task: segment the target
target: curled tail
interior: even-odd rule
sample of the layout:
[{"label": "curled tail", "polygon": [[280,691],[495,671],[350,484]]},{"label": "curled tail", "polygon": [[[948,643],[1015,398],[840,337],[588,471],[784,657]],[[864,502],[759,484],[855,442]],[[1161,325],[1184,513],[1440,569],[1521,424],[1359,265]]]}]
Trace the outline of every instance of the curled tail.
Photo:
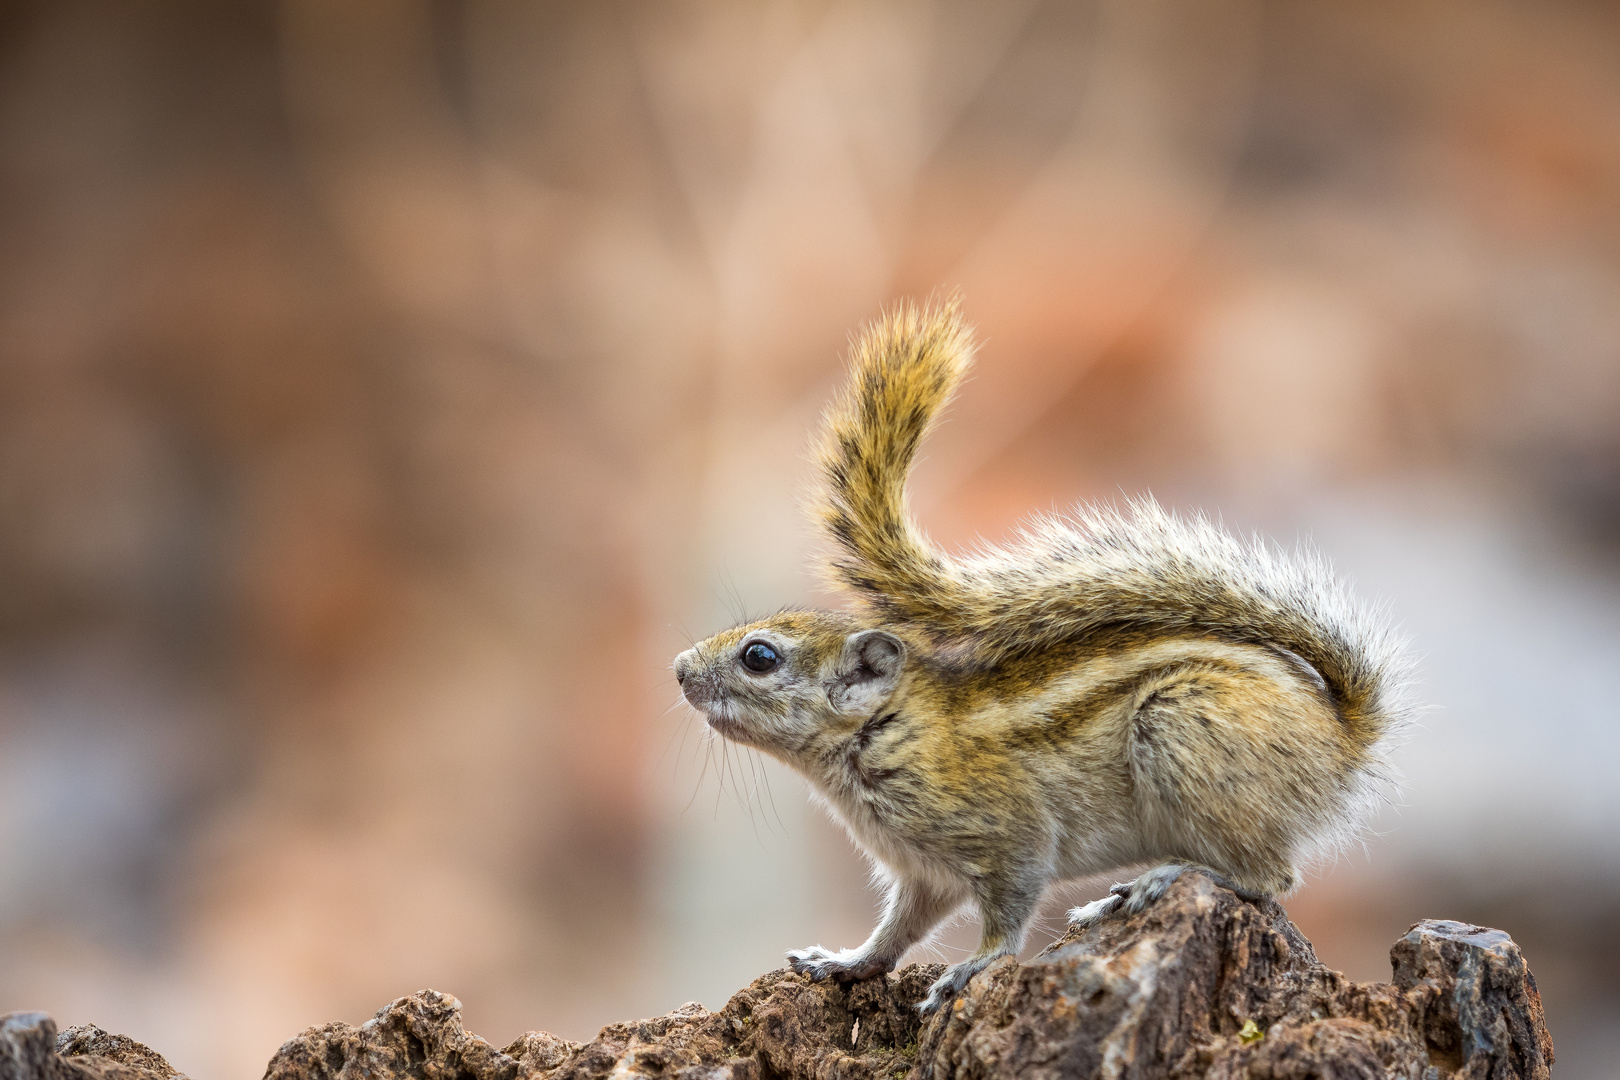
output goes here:
[{"label": "curled tail", "polygon": [[973,348],[971,333],[954,301],[934,308],[902,305],[866,327],[851,351],[849,386],[828,410],[820,459],[825,485],[819,517],[839,547],[829,565],[834,578],[855,592],[882,617],[903,621],[934,622],[961,608],[962,600],[955,567],[917,528],[906,505],[905,484],[919,444],[970,365]]},{"label": "curled tail", "polygon": [[938,550],[912,522],[904,487],[919,444],[972,362],[973,342],[955,302],[936,307],[901,306],[867,328],[852,349],[849,387],[829,410],[820,458],[826,484],[819,515],[838,546],[829,569],[880,620],[909,625],[970,664],[993,665],[1007,658],[1063,646],[1112,629],[1209,636],[1285,649],[1319,672],[1337,704],[1351,744],[1364,754],[1407,719],[1408,664],[1402,643],[1381,616],[1353,598],[1321,559],[1308,551],[1287,555],[1257,540],[1244,543],[1203,518],[1180,519],[1149,499],[1131,503],[1124,512],[1083,506],[1068,517],[1039,519],[1010,546],[957,561]]}]

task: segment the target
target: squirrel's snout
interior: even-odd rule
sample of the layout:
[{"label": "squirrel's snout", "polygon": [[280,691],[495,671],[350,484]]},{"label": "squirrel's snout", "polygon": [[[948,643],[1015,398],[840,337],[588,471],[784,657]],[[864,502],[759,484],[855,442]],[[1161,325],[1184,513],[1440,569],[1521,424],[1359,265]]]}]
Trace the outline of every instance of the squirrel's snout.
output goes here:
[{"label": "squirrel's snout", "polygon": [[683,652],[676,657],[673,666],[676,678],[681,687],[682,695],[690,705],[703,710],[712,694],[710,680],[700,677],[700,665],[696,650],[694,647]]}]

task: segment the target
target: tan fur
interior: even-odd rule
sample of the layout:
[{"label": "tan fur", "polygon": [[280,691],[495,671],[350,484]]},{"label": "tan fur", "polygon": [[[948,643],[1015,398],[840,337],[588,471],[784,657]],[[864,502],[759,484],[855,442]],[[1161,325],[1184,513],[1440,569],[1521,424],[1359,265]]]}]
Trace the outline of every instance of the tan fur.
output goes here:
[{"label": "tan fur", "polygon": [[[917,447],[969,366],[973,343],[954,303],[933,309],[899,308],[870,327],[852,351],[850,388],[829,413],[820,457],[826,484],[819,514],[838,548],[828,567],[858,598],[858,614],[793,612],[724,632],[681,655],[675,666],[687,695],[724,737],[759,747],[799,770],[893,881],[884,919],[865,946],[835,954],[818,947],[791,954],[795,967],[816,977],[861,977],[887,969],[955,907],[972,899],[985,923],[980,951],[942,977],[925,1005],[937,1008],[996,956],[1017,949],[1038,898],[1050,882],[1147,862],[1160,866],[1075,915],[1081,922],[1153,900],[1186,863],[1209,867],[1250,896],[1291,890],[1301,862],[1350,834],[1382,777],[1382,749],[1405,719],[1406,661],[1388,626],[1353,601],[1318,558],[1238,541],[1204,520],[1179,520],[1146,500],[1124,512],[1082,507],[1070,519],[1041,519],[1007,549],[954,560],[929,543],[909,517],[903,487]],[[752,671],[742,658],[756,644],[781,661],[768,671]]]}]

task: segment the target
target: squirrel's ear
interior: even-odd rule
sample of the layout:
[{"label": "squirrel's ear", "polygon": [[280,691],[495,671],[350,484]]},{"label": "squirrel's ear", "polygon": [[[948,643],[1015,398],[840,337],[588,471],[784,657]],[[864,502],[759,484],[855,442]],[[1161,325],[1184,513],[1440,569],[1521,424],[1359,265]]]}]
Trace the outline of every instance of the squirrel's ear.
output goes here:
[{"label": "squirrel's ear", "polygon": [[829,698],[834,707],[847,714],[864,715],[876,711],[894,691],[904,666],[906,647],[900,639],[887,631],[872,629],[851,634],[846,638],[835,674],[828,687]]}]

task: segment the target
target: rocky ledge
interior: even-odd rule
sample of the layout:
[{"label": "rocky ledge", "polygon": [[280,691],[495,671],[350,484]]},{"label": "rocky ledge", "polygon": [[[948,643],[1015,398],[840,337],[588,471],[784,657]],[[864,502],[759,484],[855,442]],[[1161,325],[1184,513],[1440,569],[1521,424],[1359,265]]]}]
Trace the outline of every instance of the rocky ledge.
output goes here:
[{"label": "rocky ledge", "polygon": [[[693,1003],[654,1019],[610,1025],[584,1045],[533,1031],[500,1050],[462,1028],[458,999],[432,990],[397,999],[360,1027],[334,1022],[305,1032],[283,1045],[267,1066],[266,1080],[890,1080],[992,1080],[996,1078],[1399,1078],[1493,1080],[1548,1077],[1554,1053],[1535,982],[1514,942],[1504,932],[1437,919],[1418,923],[1392,947],[1392,981],[1356,984],[1318,963],[1310,944],[1275,903],[1249,904],[1201,874],[1186,874],[1149,910],[1065,936],[1026,965],[1006,959],[981,974],[945,1014],[923,1021],[914,1009],[941,968],[925,964],[851,986],[815,982],[783,970],[762,976],[713,1014]],[[60,1032],[44,1013],[12,1013],[0,1023],[0,1080],[184,1080],[158,1054],[131,1039],[85,1025]]]}]

